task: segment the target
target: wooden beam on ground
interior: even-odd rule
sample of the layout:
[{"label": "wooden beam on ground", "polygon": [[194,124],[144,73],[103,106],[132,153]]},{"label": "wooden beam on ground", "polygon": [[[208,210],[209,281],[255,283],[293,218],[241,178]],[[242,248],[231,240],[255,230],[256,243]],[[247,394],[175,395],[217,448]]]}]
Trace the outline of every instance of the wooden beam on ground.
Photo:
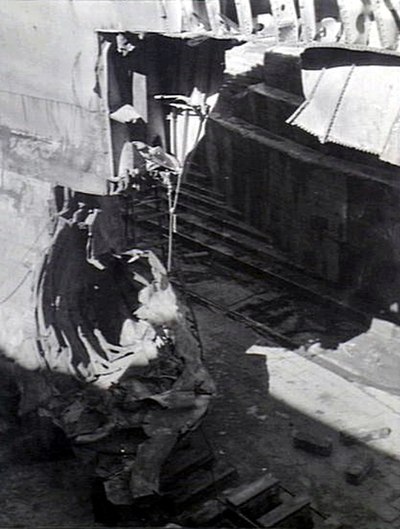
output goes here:
[{"label": "wooden beam on ground", "polygon": [[310,508],[310,500],[305,497],[296,497],[289,499],[257,520],[259,526],[263,528],[288,527],[288,526],[294,529],[312,529],[313,525]]},{"label": "wooden beam on ground", "polygon": [[245,515],[253,518],[257,518],[264,512],[278,506],[280,502],[279,497],[279,482],[276,478],[266,475],[254,481],[240,486],[224,494],[225,499],[228,504],[237,510],[239,510]]}]

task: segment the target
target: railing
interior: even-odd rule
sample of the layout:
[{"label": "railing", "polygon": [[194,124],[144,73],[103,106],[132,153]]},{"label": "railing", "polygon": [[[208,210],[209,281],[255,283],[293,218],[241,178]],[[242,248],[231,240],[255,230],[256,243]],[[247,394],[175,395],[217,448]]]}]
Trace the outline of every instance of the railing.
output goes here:
[{"label": "railing", "polygon": [[347,44],[367,47],[397,50],[399,46],[400,24],[400,0],[337,0],[181,0],[182,16],[182,31],[192,33],[202,33],[222,38],[231,37],[244,40],[257,39],[270,39],[274,43],[282,43],[288,45],[300,45],[314,42]]}]

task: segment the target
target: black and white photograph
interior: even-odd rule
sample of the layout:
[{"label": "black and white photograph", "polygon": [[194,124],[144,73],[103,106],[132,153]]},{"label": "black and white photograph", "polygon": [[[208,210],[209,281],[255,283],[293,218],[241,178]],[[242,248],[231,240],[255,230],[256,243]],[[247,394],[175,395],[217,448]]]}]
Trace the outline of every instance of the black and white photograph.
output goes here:
[{"label": "black and white photograph", "polygon": [[400,0],[0,0],[0,529],[190,529],[400,529]]}]

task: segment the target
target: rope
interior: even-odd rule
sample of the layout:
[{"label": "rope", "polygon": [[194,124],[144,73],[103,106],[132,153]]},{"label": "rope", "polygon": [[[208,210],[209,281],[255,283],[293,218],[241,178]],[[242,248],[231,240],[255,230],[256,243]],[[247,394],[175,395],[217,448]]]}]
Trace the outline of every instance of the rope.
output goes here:
[{"label": "rope", "polygon": [[32,269],[29,269],[25,274],[21,280],[13,290],[1,300],[0,301],[0,305],[4,304],[5,303],[15,295],[22,286],[29,275],[30,274],[32,273]]},{"label": "rope", "polygon": [[[4,304],[16,294],[25,282],[28,277],[33,271],[33,267],[30,267],[24,275],[23,277],[13,289],[4,298],[0,300],[0,305]],[[23,261],[26,257],[34,248],[37,242],[43,234],[45,230],[49,228],[53,222],[53,218],[48,222],[47,222],[39,233],[30,247],[26,251],[22,256],[21,261]],[[4,280],[0,287],[6,284],[10,276]]]},{"label": "rope", "polygon": [[172,186],[170,181],[167,186],[168,210],[169,214],[168,235],[168,241],[167,264],[167,271],[171,273],[172,265],[173,243],[173,237],[176,230],[175,212],[177,204],[177,197],[179,196],[180,184],[182,176],[183,170],[178,173],[177,187],[174,199],[172,197]]},{"label": "rope", "polygon": [[178,268],[175,269],[177,277],[185,303],[190,313],[191,319],[194,329],[193,328],[199,347],[201,360],[204,361],[204,347],[202,341],[196,316],[191,299],[187,294],[187,288],[186,283],[184,279],[182,271]]}]

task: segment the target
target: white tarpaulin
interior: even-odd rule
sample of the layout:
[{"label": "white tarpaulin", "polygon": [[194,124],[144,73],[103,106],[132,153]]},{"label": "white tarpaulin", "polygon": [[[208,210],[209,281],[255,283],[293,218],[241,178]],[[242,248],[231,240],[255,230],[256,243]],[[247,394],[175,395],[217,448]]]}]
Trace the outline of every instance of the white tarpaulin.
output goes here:
[{"label": "white tarpaulin", "polygon": [[323,48],[315,47],[307,50],[303,56],[303,89],[306,101],[287,121],[318,137],[321,143],[332,142],[376,155],[382,160],[400,166],[399,137],[400,113],[400,55],[329,47]]}]

